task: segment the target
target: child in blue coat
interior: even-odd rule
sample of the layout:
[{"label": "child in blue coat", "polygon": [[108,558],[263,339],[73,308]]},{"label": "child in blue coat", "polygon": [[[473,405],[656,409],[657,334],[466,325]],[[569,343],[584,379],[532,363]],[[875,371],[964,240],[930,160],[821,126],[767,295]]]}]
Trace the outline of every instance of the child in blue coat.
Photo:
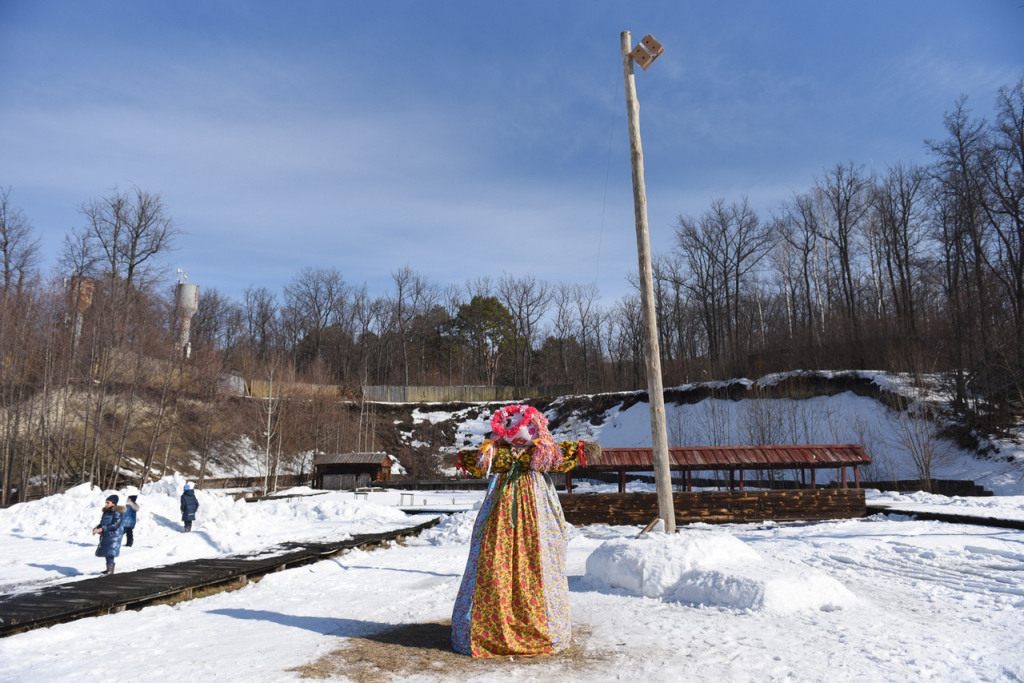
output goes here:
[{"label": "child in blue coat", "polygon": [[106,558],[106,570],[101,575],[110,575],[114,574],[115,558],[119,555],[122,533],[122,521],[126,507],[117,505],[119,497],[115,494],[107,497],[104,504],[102,516],[100,522],[91,532],[100,535],[96,556]]},{"label": "child in blue coat", "polygon": [[136,525],[137,515],[140,506],[137,502],[137,495],[130,495],[128,498],[122,524],[124,535],[127,540],[125,544],[128,548],[133,546],[133,532]]},{"label": "child in blue coat", "polygon": [[185,532],[190,532],[199,504],[194,490],[191,485],[186,483],[180,499],[180,506]]}]

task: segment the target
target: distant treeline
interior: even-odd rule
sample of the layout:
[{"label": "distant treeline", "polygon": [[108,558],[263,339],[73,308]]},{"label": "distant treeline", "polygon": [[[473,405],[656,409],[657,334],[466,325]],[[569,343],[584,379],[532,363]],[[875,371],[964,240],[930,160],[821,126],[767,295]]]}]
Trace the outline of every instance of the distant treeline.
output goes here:
[{"label": "distant treeline", "polygon": [[[365,449],[376,441],[372,420],[344,417],[336,396],[314,396],[300,412],[284,398],[226,399],[216,390],[222,374],[234,372],[246,382],[342,385],[344,398],[357,399],[364,385],[574,385],[580,393],[645,387],[641,315],[638,294],[603,303],[596,285],[542,281],[529,272],[444,285],[430,281],[408,266],[393,271],[390,290],[374,294],[333,268],[303,268],[280,293],[254,283],[239,301],[214,289],[202,290],[191,326],[191,358],[184,359],[177,344],[180,323],[165,263],[179,233],[159,195],[136,187],[82,204],[82,223],[67,234],[59,258],[61,276],[45,280],[38,271],[39,239],[8,188],[0,191],[0,473],[4,497],[16,482],[155,476],[191,450],[202,463],[228,440],[245,434],[265,456],[269,477],[278,460],[314,450]],[[757,214],[743,197],[715,199],[699,216],[679,215],[673,248],[655,259],[656,294],[665,385],[794,369],[871,369],[945,374],[957,410],[970,421],[997,423],[1021,410],[1024,391],[1024,84],[1024,79],[999,91],[989,118],[978,118],[962,99],[944,116],[944,138],[926,141],[931,163],[868,169],[846,160],[822,171],[808,191],[788,197],[766,215]]]}]

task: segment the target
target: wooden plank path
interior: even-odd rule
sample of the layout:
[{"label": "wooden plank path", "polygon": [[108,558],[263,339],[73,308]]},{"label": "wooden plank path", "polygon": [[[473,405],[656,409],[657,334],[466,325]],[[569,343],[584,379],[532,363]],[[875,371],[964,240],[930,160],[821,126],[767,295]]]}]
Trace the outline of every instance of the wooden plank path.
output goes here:
[{"label": "wooden plank path", "polygon": [[894,507],[882,506],[866,506],[867,515],[880,514],[895,514],[914,517],[918,520],[925,521],[939,521],[957,524],[965,524],[1024,530],[1024,520],[1010,520],[990,517],[952,514],[948,513],[902,510]]},{"label": "wooden plank path", "polygon": [[229,587],[233,584],[243,585],[251,579],[270,573],[334,557],[354,548],[368,549],[416,535],[439,522],[435,518],[420,525],[381,533],[355,535],[346,540],[333,542],[296,542],[286,543],[256,554],[192,560],[175,564],[104,576],[43,588],[35,591],[0,597],[0,637],[87,617],[143,608],[158,601],[174,598],[191,598],[195,590],[213,587]]}]

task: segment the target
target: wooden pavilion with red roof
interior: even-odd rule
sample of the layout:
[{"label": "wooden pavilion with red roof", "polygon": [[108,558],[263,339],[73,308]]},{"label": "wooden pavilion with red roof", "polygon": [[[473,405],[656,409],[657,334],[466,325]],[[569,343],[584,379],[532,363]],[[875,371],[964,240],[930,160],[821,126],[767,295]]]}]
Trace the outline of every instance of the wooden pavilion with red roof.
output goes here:
[{"label": "wooden pavilion with red roof", "polygon": [[[809,471],[809,488],[817,489],[817,470],[822,469],[839,469],[841,488],[848,488],[848,469],[852,468],[855,487],[859,489],[859,475],[858,466],[871,464],[871,459],[858,444],[837,445],[787,445],[753,446],[690,447],[669,449],[669,470],[682,472],[687,492],[692,491],[693,473],[701,471],[729,472],[730,489],[744,490],[744,472],[752,470],[761,471],[799,471],[804,482]],[[602,448],[599,455],[589,459],[585,466],[571,472],[578,478],[585,478],[587,472],[616,472],[619,476],[619,493],[625,493],[626,472],[653,471],[653,450],[649,448]],[[572,493],[572,477],[566,477],[567,492]]]},{"label": "wooden pavilion with red roof", "polygon": [[[670,470],[682,473],[682,490],[673,494],[677,523],[702,522],[709,523],[823,519],[860,517],[866,515],[866,502],[857,467],[871,464],[871,459],[858,444],[835,445],[734,446],[669,448]],[[626,472],[653,472],[653,451],[649,448],[602,448],[600,454],[588,459],[586,464],[566,474],[566,493],[560,496],[566,519],[575,524],[603,523],[620,524],[646,523],[657,516],[656,494],[650,493],[626,493]],[[780,490],[755,490],[745,488],[745,472],[789,471],[799,475],[799,487]],[[588,473],[618,473],[618,493],[573,493],[572,478],[586,478]],[[727,472],[729,476],[729,491],[694,491],[694,472]],[[838,470],[834,486],[819,489],[817,481],[818,470]],[[849,488],[849,469],[853,472],[854,488]]]}]

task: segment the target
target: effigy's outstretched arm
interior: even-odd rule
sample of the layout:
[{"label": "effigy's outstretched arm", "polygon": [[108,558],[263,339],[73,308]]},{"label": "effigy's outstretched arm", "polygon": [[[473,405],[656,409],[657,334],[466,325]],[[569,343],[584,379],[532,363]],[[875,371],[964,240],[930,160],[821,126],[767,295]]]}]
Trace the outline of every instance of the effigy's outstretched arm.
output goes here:
[{"label": "effigy's outstretched arm", "polygon": [[[497,472],[507,471],[513,462],[518,460],[529,463],[531,448],[523,449],[514,449],[506,445],[494,446],[490,440],[486,440],[478,449],[464,449],[457,455],[457,467],[474,478],[485,478],[490,471]],[[585,466],[588,461],[599,457],[601,450],[598,442],[588,441],[564,441],[557,444],[562,454],[561,460],[547,471],[564,473],[578,466]]]}]

